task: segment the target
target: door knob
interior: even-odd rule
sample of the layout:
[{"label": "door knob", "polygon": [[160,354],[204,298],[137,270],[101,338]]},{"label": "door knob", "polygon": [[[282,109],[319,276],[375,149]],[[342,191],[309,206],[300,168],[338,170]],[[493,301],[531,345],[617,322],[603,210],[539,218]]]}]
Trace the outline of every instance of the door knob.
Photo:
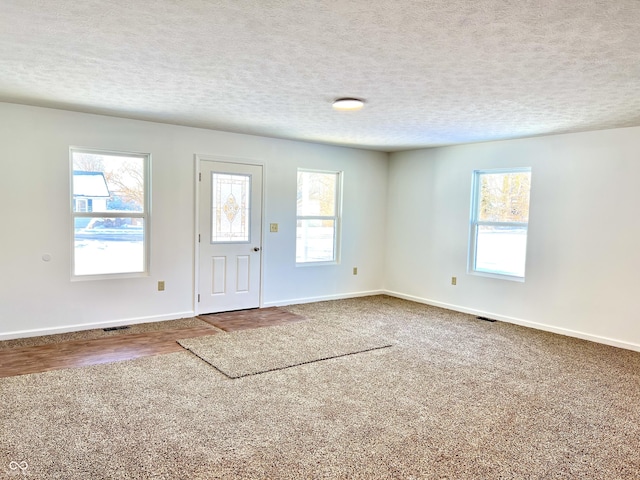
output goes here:
[{"label": "door knob", "polygon": [[260,251],[260,247],[255,247],[252,249],[256,252]]}]

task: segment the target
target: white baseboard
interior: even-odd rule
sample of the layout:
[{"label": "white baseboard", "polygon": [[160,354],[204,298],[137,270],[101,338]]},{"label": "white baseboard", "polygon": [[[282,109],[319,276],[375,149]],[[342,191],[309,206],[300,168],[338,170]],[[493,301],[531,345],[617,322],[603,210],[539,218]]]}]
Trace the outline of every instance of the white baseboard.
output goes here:
[{"label": "white baseboard", "polygon": [[13,339],[56,334],[86,330],[105,328],[163,321],[194,317],[195,313],[192,311],[187,311],[163,315],[132,318],[93,323],[79,324],[48,328],[16,331],[0,334],[0,341]]},{"label": "white baseboard", "polygon": [[313,297],[307,297],[273,301],[269,302],[264,302],[263,307],[285,306],[298,304],[319,302],[323,301],[344,299],[369,296],[380,295],[387,293],[382,290],[373,290],[371,291],[355,292],[343,294],[330,295]]},{"label": "white baseboard", "polygon": [[[478,316],[482,316],[504,322],[541,330],[621,348],[640,352],[640,344],[633,343],[555,326],[461,306],[387,290],[372,290],[342,294],[310,297],[306,297],[265,302],[262,307],[282,306],[378,295],[386,295],[433,306]],[[195,311],[186,311],[162,315],[131,318],[102,322],[68,325],[57,327],[9,332],[0,334],[0,341],[37,336],[48,335],[87,330],[172,320],[195,317]]]},{"label": "white baseboard", "polygon": [[550,325],[484,311],[446,303],[391,291],[385,291],[381,293],[391,296],[446,309],[489,318],[505,322],[540,330],[608,345],[621,348],[640,352],[640,344],[633,343],[587,333]]}]

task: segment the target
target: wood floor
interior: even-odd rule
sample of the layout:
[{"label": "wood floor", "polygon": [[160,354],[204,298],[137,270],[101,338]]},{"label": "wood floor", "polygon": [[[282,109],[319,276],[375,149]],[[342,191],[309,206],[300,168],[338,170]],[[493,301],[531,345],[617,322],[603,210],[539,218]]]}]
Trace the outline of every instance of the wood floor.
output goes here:
[{"label": "wood floor", "polygon": [[306,320],[302,316],[291,313],[276,307],[270,307],[268,308],[256,309],[201,315],[198,318],[224,331],[230,332],[268,326],[281,325]]},{"label": "wood floor", "polygon": [[[60,369],[92,365],[134,359],[140,357],[185,351],[175,340],[215,334],[221,334],[220,329],[228,331],[276,325],[305,319],[275,308],[268,308],[212,315],[200,317],[202,326],[186,328],[177,328],[139,333],[127,334],[87,340],[77,340],[33,346],[0,349],[0,378]],[[223,326],[215,328],[214,321]]]}]

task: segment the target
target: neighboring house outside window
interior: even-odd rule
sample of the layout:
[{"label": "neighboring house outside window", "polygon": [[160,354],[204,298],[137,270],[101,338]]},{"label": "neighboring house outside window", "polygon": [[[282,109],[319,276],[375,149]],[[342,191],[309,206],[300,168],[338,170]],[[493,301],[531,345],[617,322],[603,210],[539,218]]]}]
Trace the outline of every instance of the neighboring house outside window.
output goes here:
[{"label": "neighboring house outside window", "polygon": [[89,212],[93,211],[95,201],[95,207],[97,212],[103,212],[107,210],[107,201],[111,195],[109,191],[103,171],[79,171],[73,170],[73,181],[74,189],[73,193],[74,209],[75,212]]},{"label": "neighboring house outside window", "polygon": [[296,264],[338,263],[339,258],[340,209],[341,199],[341,172],[330,172],[299,169],[297,179],[297,201]]},{"label": "neighboring house outside window", "polygon": [[150,155],[145,154],[113,152],[71,147],[70,151],[72,176],[71,206],[73,231],[72,278],[98,278],[115,275],[136,276],[148,274],[149,218],[149,190],[148,186]]},{"label": "neighboring house outside window", "polygon": [[519,168],[518,169],[482,170],[473,172],[473,197],[471,217],[469,257],[469,273],[477,273],[520,281],[524,281],[529,214],[529,206],[531,179],[531,168]]}]

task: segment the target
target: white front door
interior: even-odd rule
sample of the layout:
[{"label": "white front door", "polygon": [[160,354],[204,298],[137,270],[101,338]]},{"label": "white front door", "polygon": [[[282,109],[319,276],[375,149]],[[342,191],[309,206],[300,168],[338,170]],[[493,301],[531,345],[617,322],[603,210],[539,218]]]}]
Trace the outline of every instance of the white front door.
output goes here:
[{"label": "white front door", "polygon": [[209,313],[256,308],[260,305],[262,214],[262,166],[246,164],[199,160],[199,246],[198,313]]}]

